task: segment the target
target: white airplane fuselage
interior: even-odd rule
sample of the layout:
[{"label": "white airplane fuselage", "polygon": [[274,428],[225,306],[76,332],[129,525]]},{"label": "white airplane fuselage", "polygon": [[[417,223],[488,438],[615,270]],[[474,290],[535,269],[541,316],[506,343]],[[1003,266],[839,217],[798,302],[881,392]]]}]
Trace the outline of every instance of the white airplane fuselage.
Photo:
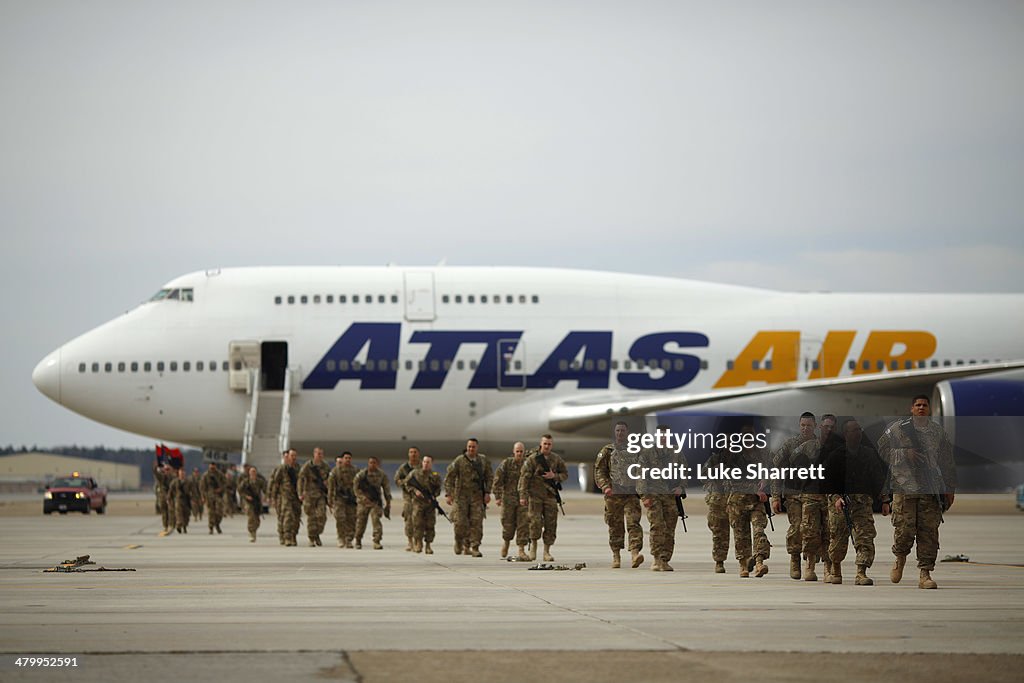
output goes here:
[{"label": "white airplane fuselage", "polygon": [[[456,454],[468,436],[480,438],[483,450],[505,452],[515,440],[533,441],[543,432],[554,432],[557,450],[587,458],[608,438],[608,424],[592,420],[561,432],[551,416],[573,402],[703,394],[779,384],[795,389],[785,396],[738,397],[733,407],[780,415],[799,408],[801,383],[1024,359],[1024,297],[1017,295],[926,295],[787,293],[650,276],[556,269],[461,267],[254,267],[190,273],[168,282],[164,299],[148,302],[62,345],[39,364],[32,377],[42,392],[60,404],[95,421],[163,441],[224,450],[239,450],[250,395],[236,384],[246,365],[229,350],[240,343],[256,349],[275,341],[279,360],[292,375],[290,442],[301,449],[316,445],[400,459],[411,444],[442,456]],[[906,413],[908,395],[866,385],[836,394],[837,408],[882,414]]]}]

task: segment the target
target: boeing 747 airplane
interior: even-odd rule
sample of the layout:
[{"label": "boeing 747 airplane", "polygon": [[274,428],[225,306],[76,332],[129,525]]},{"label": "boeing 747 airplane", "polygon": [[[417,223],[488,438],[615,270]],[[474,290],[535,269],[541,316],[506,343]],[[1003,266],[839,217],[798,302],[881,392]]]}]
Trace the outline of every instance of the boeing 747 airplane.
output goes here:
[{"label": "boeing 747 airplane", "polygon": [[36,387],[55,402],[93,420],[158,440],[223,451],[242,450],[246,459],[266,470],[277,464],[283,447],[344,449],[401,460],[409,444],[444,457],[473,435],[496,451],[548,431],[566,455],[588,460],[608,438],[611,418],[689,411],[794,416],[809,408],[841,414],[904,415],[914,393],[931,394],[937,415],[1003,415],[1024,393],[1024,297],[1014,294],[957,295],[793,293],[640,275],[561,269],[490,267],[391,267],[253,267],[199,271],[173,279],[143,304],[49,352],[32,373]]}]

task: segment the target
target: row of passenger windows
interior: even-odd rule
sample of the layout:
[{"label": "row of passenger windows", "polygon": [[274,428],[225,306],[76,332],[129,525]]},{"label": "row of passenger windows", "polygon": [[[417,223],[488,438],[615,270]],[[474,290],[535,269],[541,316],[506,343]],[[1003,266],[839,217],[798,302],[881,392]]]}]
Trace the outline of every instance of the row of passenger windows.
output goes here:
[{"label": "row of passenger windows", "polygon": [[[194,362],[188,361],[177,362],[179,361],[135,362],[109,362],[102,363],[94,362],[90,365],[86,363],[79,363],[78,368],[79,373],[86,373],[89,369],[93,373],[98,373],[102,371],[108,373],[116,371],[122,373],[129,371],[133,373],[142,372],[162,372],[166,371],[175,372],[180,371],[190,373],[193,369],[197,372],[216,372],[218,368],[218,361],[198,361]],[[219,363],[220,369],[226,373],[231,367],[228,361],[224,360]],[[241,361],[236,361],[235,370],[242,370]]]},{"label": "row of passenger windows", "polygon": [[335,303],[335,297],[339,304],[351,303],[356,304],[362,303],[371,304],[375,303],[382,304],[389,302],[399,303],[399,298],[397,294],[386,295],[382,294],[366,294],[362,295],[356,294],[351,295],[341,294],[336,296],[332,294],[322,295],[318,294],[310,295],[302,295],[274,296],[275,305],[286,303],[290,305],[298,304],[319,304],[323,303],[330,304]]},{"label": "row of passenger windows", "polygon": [[[341,372],[365,370],[370,371],[397,371],[401,365],[397,359],[377,361],[368,360],[364,363],[357,361],[339,360],[327,359],[325,366],[328,372]],[[404,361],[404,369],[409,370],[429,370],[435,372],[454,368],[458,370],[477,370],[479,361],[473,360],[467,361],[446,359],[444,362],[434,359],[429,361],[423,360],[416,362],[409,360]],[[686,366],[682,359],[649,360],[650,361],[636,360],[627,360],[622,362],[622,369],[629,370],[657,369],[682,371]],[[575,370],[596,371],[618,370],[620,365],[618,360],[608,361],[604,359],[569,362],[563,359],[559,363],[559,371]],[[512,366],[513,370],[522,370],[522,360],[515,360]],[[708,369],[707,361],[702,360],[701,369]]]},{"label": "row of passenger windows", "polygon": [[[971,360],[965,361],[961,359],[953,360],[934,360],[928,361],[920,360],[916,362],[908,360],[903,362],[902,369],[899,361],[894,360],[888,361],[888,370],[904,370],[918,369],[970,365],[974,365],[978,363],[989,363],[989,360]],[[861,369],[866,371],[871,370],[881,371],[887,369],[887,363],[883,360],[862,360]],[[752,360],[751,365],[752,369],[757,370],[761,369],[772,370],[772,360],[767,360],[763,363],[759,360]],[[849,370],[857,370],[858,362],[851,359],[847,362]],[[735,367],[734,360],[728,360],[727,369],[732,371]],[[821,367],[819,361],[815,360],[811,365],[813,370],[817,370]],[[997,358],[996,363],[1000,362]]]},{"label": "row of passenger windows", "polygon": [[[184,372],[217,372],[218,361],[189,361],[123,362],[79,363],[78,368],[79,373],[120,372],[176,372],[180,370]],[[365,362],[327,359],[326,367],[327,372],[366,371],[396,371],[400,368],[398,359],[377,361],[369,360]],[[475,360],[439,361],[435,359],[430,361],[421,360],[416,363],[411,360],[404,361],[405,370],[438,371],[442,368],[446,371],[454,367],[458,370],[476,370],[479,363]],[[684,359],[677,359],[626,360],[621,362],[622,370],[648,370],[681,371],[685,369]],[[559,360],[559,371],[575,370],[594,371],[619,370],[621,361],[613,361],[587,359],[582,362]],[[962,366],[978,364],[977,360],[917,361],[917,368]],[[866,360],[861,363],[862,370],[886,370],[886,361],[879,360],[873,363]],[[753,370],[772,370],[772,360],[760,361],[755,359],[751,364]],[[230,369],[230,362],[220,361],[220,370],[226,372]],[[890,361],[889,370],[900,370],[899,361]],[[911,361],[905,361],[902,369],[912,370],[915,364]],[[522,360],[516,360],[513,364],[513,370],[522,370]],[[857,370],[857,361],[849,360],[849,370]],[[735,369],[735,361],[729,360],[726,365],[728,370]],[[708,370],[708,360],[701,360],[701,370]],[[234,369],[241,370],[243,365],[237,360]],[[812,365],[814,371],[820,368],[816,360]],[[987,359],[980,363],[989,363]]]},{"label": "row of passenger windows", "polygon": [[[442,303],[448,304],[453,302],[457,304],[464,303],[473,304],[478,301],[482,304],[501,304],[503,296],[498,294],[490,295],[484,294],[478,295],[468,294],[466,295],[458,294],[450,295],[445,293],[442,297]],[[535,294],[528,296],[523,294],[515,295],[510,295],[506,294],[503,301],[507,304],[513,304],[517,302],[520,304],[530,303],[535,304],[539,304],[539,296]]]},{"label": "row of passenger windows", "polygon": [[[316,294],[310,295],[279,295],[274,297],[274,305],[315,304],[334,304],[336,299],[339,304],[369,304],[399,303],[399,298],[397,294],[386,295],[382,294],[354,294],[324,295]],[[501,304],[503,299],[506,304],[513,304],[517,302],[521,304],[531,303],[539,304],[539,295],[505,295],[443,294],[442,303],[462,303]]]}]

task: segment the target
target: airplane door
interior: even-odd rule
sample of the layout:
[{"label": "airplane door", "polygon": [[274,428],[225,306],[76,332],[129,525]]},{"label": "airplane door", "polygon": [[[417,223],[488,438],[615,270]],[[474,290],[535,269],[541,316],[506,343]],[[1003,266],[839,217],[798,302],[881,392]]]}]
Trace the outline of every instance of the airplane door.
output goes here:
[{"label": "airplane door", "polygon": [[498,341],[497,387],[501,390],[524,390],[526,386],[526,376],[524,372],[526,356],[524,343],[518,339],[503,339]]},{"label": "airplane door", "polygon": [[287,342],[279,341],[264,341],[261,345],[261,369],[262,389],[270,391],[280,391],[284,390],[285,376],[288,366],[288,353]]},{"label": "airplane door", "polygon": [[405,318],[409,321],[432,321],[436,318],[434,294],[434,273],[429,271],[405,271],[404,275],[405,297]]},{"label": "airplane door", "polygon": [[823,343],[822,339],[808,338],[801,335],[800,348],[800,357],[801,378],[808,379],[822,378],[822,370],[819,357],[821,353]]},{"label": "airplane door", "polygon": [[261,357],[261,347],[259,341],[233,341],[229,343],[229,388],[234,391],[249,391],[249,371],[260,367]]}]

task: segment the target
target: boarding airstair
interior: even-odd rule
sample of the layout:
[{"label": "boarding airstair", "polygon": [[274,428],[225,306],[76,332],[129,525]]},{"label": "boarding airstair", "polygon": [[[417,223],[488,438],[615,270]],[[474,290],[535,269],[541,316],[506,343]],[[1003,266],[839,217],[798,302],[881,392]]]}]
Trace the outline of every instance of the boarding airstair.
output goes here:
[{"label": "boarding airstair", "polygon": [[246,415],[243,436],[242,462],[254,465],[264,476],[269,477],[272,469],[281,463],[281,453],[289,447],[290,414],[292,374],[290,370],[284,374],[284,385],[282,390],[276,391],[260,389],[260,369],[251,369],[249,383],[250,407]]}]

